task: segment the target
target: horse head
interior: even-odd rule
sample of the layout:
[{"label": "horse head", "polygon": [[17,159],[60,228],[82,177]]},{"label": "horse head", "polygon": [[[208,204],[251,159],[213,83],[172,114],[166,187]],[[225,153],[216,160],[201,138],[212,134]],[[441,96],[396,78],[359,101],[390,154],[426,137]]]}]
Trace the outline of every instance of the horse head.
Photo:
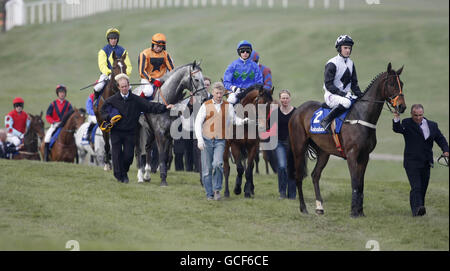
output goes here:
[{"label": "horse head", "polygon": [[200,67],[201,61],[198,64],[194,59],[190,73],[190,82],[192,86],[191,92],[193,96],[196,96],[200,98],[200,102],[202,103],[206,100],[208,99],[208,93],[206,88],[204,84],[204,79],[202,73],[202,71]]},{"label": "horse head", "polygon": [[30,114],[31,119],[29,129],[36,133],[41,139],[45,136],[44,123],[42,119],[43,112],[41,111],[40,115],[34,115]]},{"label": "horse head", "polygon": [[68,119],[66,124],[65,127],[67,127],[68,130],[75,131],[85,122],[85,116],[86,116],[83,110],[79,110],[75,108],[73,112]]},{"label": "horse head", "polygon": [[111,69],[112,74],[111,78],[112,78],[116,75],[122,73],[126,73],[127,66],[126,66],[125,62],[126,54],[123,54],[122,57],[117,57],[114,51],[113,51],[112,55],[113,61],[114,59],[112,66],[112,71]]},{"label": "horse head", "polygon": [[399,70],[395,71],[392,66],[390,62],[387,67],[386,75],[384,81],[382,95],[383,97],[397,112],[402,113],[406,110],[406,104],[403,92],[403,83],[400,79],[400,75],[403,69],[403,65]]}]

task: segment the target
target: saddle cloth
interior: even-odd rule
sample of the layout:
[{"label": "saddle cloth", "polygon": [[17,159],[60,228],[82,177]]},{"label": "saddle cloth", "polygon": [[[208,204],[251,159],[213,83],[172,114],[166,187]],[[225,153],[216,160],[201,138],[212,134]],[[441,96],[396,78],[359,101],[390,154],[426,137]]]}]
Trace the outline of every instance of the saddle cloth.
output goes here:
[{"label": "saddle cloth", "polygon": [[52,135],[49,146],[49,148],[50,150],[56,141],[62,129],[62,127],[59,127],[59,129],[58,127]]},{"label": "saddle cloth", "polygon": [[[321,107],[315,111],[311,119],[310,124],[310,132],[314,134],[325,134],[329,133],[320,125],[321,120],[328,115],[331,110],[332,109]],[[335,134],[339,134],[343,123],[347,114],[350,111],[348,110],[336,118],[335,119]]]}]

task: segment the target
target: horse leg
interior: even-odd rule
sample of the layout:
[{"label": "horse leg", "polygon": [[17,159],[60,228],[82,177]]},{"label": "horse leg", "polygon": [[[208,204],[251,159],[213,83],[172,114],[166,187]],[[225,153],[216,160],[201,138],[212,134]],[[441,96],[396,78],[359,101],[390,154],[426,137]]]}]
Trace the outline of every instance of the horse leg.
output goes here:
[{"label": "horse leg", "polygon": [[103,137],[105,145],[104,146],[105,151],[104,160],[104,170],[106,171],[111,169],[112,168],[111,161],[111,150],[110,145],[109,134],[107,133],[103,133]]},{"label": "horse leg", "polygon": [[288,160],[288,165],[290,173],[289,177],[294,177],[293,174],[295,168],[295,176],[298,193],[299,197],[300,207],[300,211],[306,214],[308,213],[306,205],[304,201],[304,197],[302,187],[303,180],[307,175],[307,166],[306,162],[307,162],[305,155],[307,155],[306,151],[308,146],[306,136],[300,133],[296,133],[296,140],[292,140],[292,136],[290,142],[291,142],[292,156],[289,155]]},{"label": "horse leg", "polygon": [[316,198],[316,210],[315,208],[316,214],[320,215],[324,214],[323,204],[323,200],[321,196],[319,182],[321,175],[322,172],[324,168],[328,162],[330,155],[325,152],[319,150],[316,164],[311,174],[313,184]]},{"label": "horse leg", "polygon": [[166,180],[167,178],[167,158],[168,158],[167,154],[169,150],[169,143],[167,138],[159,133],[157,133],[156,136],[156,140],[158,148],[159,156],[160,175],[161,181],[160,186],[168,186],[168,184]]},{"label": "horse leg", "polygon": [[230,148],[230,144],[226,140],[225,148],[223,156],[223,162],[224,174],[225,182],[224,197],[229,198],[230,193],[229,192],[229,176],[230,172],[229,157],[230,153],[229,148]]},{"label": "horse leg", "polygon": [[245,175],[246,181],[244,188],[245,196],[247,198],[251,198],[252,195],[254,195],[253,171],[253,169],[255,162],[255,158],[257,155],[258,145],[252,145],[248,151],[247,163],[247,167],[245,171]]},{"label": "horse leg", "polygon": [[231,151],[236,163],[237,173],[234,190],[235,195],[239,195],[242,191],[241,189],[242,181],[242,177],[245,170],[244,166],[242,164],[242,160],[240,152],[240,147],[237,145],[232,145],[231,147]]},{"label": "horse leg", "polygon": [[363,195],[364,187],[364,178],[365,172],[369,159],[369,153],[365,154],[353,155],[347,157],[347,163],[350,171],[352,190],[351,216],[354,218],[358,217],[365,216],[363,210],[363,203],[364,193]]}]

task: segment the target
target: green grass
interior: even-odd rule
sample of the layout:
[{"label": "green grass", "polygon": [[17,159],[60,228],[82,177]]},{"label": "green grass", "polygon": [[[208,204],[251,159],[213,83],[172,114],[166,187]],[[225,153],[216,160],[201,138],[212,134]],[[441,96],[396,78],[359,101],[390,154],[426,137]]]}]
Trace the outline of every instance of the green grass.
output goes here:
[{"label": "green grass", "polygon": [[[353,250],[364,250],[367,240],[379,240],[381,250],[449,250],[448,169],[438,166],[433,170],[427,198],[427,217],[411,218],[409,207],[409,184],[400,162],[371,161],[366,174],[365,195],[365,218],[353,219],[349,217],[351,192],[347,167],[345,161],[331,160],[324,172],[321,183],[325,216],[300,215],[297,201],[278,201],[276,175],[256,177],[256,198],[249,200],[234,196],[221,202],[206,202],[197,174],[169,172],[169,187],[160,189],[158,175],[150,184],[138,185],[135,180],[136,169],[131,169],[132,183],[124,186],[114,182],[112,174],[93,167],[55,163],[47,164],[25,161],[2,161],[0,167],[0,249],[35,250],[65,250],[66,240],[79,240],[82,250]],[[137,58],[140,51],[149,46],[149,41],[154,32],[164,32],[168,38],[168,50],[177,65],[201,59],[204,74],[219,81],[228,64],[237,57],[235,47],[242,38],[251,41],[261,56],[261,62],[272,69],[275,91],[286,88],[293,92],[293,105],[297,106],[308,100],[323,100],[323,69],[326,61],[336,54],[333,43],[339,34],[349,33],[356,41],[352,57],[355,62],[361,87],[365,88],[375,75],[385,70],[389,61],[396,68],[405,65],[402,77],[407,105],[423,103],[426,117],[438,121],[443,134],[448,138],[449,54],[449,1],[415,1],[398,0],[370,6],[361,1],[346,1],[346,10],[314,8],[306,9],[307,1],[289,1],[290,9],[224,8],[180,8],[114,12],[62,23],[19,27],[0,36],[0,115],[4,115],[12,109],[11,101],[16,95],[25,98],[25,110],[33,115],[45,110],[55,97],[54,87],[59,83],[68,85],[68,98],[76,107],[83,107],[89,91],[78,91],[98,78],[97,52],[105,43],[104,32],[111,26],[119,27],[121,34],[120,44],[128,49],[133,66],[132,81],[138,83]],[[378,144],[374,152],[403,154],[403,138],[391,131],[391,114],[384,109],[378,123]],[[314,211],[314,194],[309,177],[304,185],[307,204],[310,212]]]},{"label": "green grass", "polygon": [[[300,214],[298,200],[278,200],[276,175],[255,175],[255,198],[245,200],[243,195],[231,197],[218,202],[207,201],[196,173],[176,172],[170,171],[168,179],[169,187],[159,187],[159,175],[152,174],[152,183],[137,184],[134,166],[129,173],[131,183],[126,185],[115,182],[111,174],[96,167],[58,163],[44,164],[39,162],[1,160],[2,175],[0,179],[0,250],[65,250],[67,240],[78,240],[81,250],[319,250],[365,250],[367,240],[378,240],[381,250],[449,250],[449,198],[448,169],[441,167],[433,169],[427,196],[427,215],[419,218],[412,218],[409,207],[409,185],[400,162],[371,161],[366,175],[364,204],[366,217],[357,219],[350,218],[351,189],[345,160],[331,160],[322,177],[321,186],[324,200],[325,216],[314,215],[315,201],[311,178],[307,178],[304,185],[305,198],[310,214]],[[231,188],[235,184],[233,174]]]}]

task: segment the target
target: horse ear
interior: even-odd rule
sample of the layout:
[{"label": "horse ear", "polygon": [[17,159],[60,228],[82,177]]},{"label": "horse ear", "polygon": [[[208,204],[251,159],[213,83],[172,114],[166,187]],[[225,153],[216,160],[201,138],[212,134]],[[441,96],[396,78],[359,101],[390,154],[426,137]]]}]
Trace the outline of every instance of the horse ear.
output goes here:
[{"label": "horse ear", "polygon": [[43,113],[42,109],[40,113],[40,118],[42,118]]},{"label": "horse ear", "polygon": [[390,73],[392,69],[392,66],[390,62],[389,63],[387,68],[387,72]]},{"label": "horse ear", "polygon": [[116,55],[114,50],[112,53],[112,58],[115,59],[116,59]]},{"label": "horse ear", "polygon": [[197,64],[198,67],[200,67],[202,60],[200,60]]},{"label": "horse ear", "polygon": [[192,65],[194,69],[195,69],[195,68],[197,65],[196,60],[194,60],[193,65]]},{"label": "horse ear", "polygon": [[273,97],[274,87],[273,85],[270,92],[271,93],[271,97],[272,95]]},{"label": "horse ear", "polygon": [[400,75],[402,73],[404,66],[404,65],[398,70],[397,70],[396,74],[397,72],[397,75]]}]

